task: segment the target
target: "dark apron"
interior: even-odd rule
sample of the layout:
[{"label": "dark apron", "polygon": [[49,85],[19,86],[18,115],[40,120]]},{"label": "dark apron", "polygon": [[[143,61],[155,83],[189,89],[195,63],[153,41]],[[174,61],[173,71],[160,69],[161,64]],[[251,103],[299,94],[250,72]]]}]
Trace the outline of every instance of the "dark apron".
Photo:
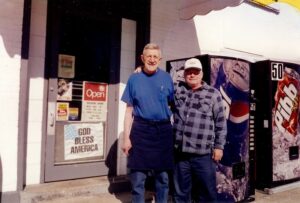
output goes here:
[{"label": "dark apron", "polygon": [[166,170],[173,169],[174,164],[173,153],[173,141],[172,128],[171,124],[169,120],[157,121],[152,121],[143,119],[139,117],[135,117],[133,123],[131,130],[130,138],[132,145],[132,147],[129,152],[128,163],[128,168],[132,169],[147,170]]}]

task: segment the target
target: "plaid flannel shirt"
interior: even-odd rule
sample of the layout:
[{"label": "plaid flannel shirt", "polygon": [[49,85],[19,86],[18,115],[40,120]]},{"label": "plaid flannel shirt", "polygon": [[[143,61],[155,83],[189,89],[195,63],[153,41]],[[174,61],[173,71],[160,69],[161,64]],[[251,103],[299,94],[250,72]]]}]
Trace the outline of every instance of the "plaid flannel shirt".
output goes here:
[{"label": "plaid flannel shirt", "polygon": [[207,154],[211,153],[213,149],[223,149],[226,141],[227,125],[225,114],[225,109],[220,92],[203,81],[200,89],[192,90],[184,83],[180,82],[179,84],[175,84],[175,97],[174,120],[174,124],[173,124],[175,135],[175,148],[183,152],[199,154]]}]

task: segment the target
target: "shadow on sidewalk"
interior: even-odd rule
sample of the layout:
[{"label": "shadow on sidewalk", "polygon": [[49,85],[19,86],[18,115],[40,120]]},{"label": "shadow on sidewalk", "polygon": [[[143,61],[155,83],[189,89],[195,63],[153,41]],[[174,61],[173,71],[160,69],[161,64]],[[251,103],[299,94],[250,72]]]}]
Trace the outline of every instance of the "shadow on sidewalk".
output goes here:
[{"label": "shadow on sidewalk", "polygon": [[110,149],[107,156],[105,163],[108,168],[108,177],[109,183],[108,192],[111,194],[115,195],[117,199],[118,199],[122,202],[126,203],[131,201],[131,197],[130,193],[131,189],[131,185],[129,179],[125,176],[117,176],[117,164],[118,144],[118,138],[113,144]]}]

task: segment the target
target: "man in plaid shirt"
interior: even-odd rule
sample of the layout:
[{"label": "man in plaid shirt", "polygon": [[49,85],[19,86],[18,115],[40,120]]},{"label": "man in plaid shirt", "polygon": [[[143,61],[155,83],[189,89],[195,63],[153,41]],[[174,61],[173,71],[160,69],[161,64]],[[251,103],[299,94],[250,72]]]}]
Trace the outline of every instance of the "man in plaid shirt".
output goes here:
[{"label": "man in plaid shirt", "polygon": [[201,62],[195,58],[185,61],[184,72],[185,83],[181,82],[175,85],[175,107],[173,113],[174,118],[175,146],[175,160],[174,181],[175,189],[174,198],[175,202],[182,203],[191,202],[192,181],[196,183],[198,187],[193,187],[193,197],[196,202],[217,202],[216,179],[216,169],[215,162],[220,161],[223,155],[223,151],[226,140],[227,127],[226,123],[225,110],[220,92],[216,89],[210,86],[202,80],[203,74]]}]

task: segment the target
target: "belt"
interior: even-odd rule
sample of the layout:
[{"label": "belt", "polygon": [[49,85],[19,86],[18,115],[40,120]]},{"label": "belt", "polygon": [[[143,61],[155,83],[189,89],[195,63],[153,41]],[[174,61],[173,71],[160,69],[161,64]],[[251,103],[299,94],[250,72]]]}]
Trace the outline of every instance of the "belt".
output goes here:
[{"label": "belt", "polygon": [[153,119],[154,120],[150,119],[145,119],[141,117],[137,116],[135,116],[134,119],[134,121],[147,123],[148,124],[168,124],[170,123],[170,119],[155,120]]}]

